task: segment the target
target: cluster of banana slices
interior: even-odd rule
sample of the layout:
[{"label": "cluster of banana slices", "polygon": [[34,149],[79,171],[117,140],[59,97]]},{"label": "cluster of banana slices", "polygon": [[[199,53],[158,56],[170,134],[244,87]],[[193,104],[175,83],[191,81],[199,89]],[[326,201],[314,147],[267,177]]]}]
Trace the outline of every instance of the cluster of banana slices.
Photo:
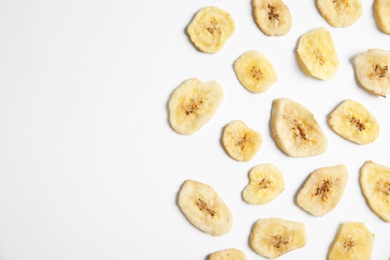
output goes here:
[{"label": "cluster of banana slices", "polygon": [[[306,157],[320,155],[327,150],[328,140],[314,116],[309,109],[297,102],[288,98],[277,98],[272,103],[270,122],[271,137],[282,152],[291,157]],[[172,129],[180,134],[191,135],[198,131],[211,120],[216,113],[223,100],[223,88],[217,81],[204,82],[194,77],[185,81],[174,90],[169,100],[169,119]],[[230,209],[211,186],[194,180],[186,180],[180,189],[178,197],[178,204],[182,212],[191,224],[203,232],[219,237],[229,232],[233,225],[233,215]],[[301,188],[297,191],[296,204],[303,210],[316,217],[321,217],[334,210],[341,199],[348,180],[347,168],[343,165],[337,165],[320,168],[311,173]],[[304,223],[278,218],[263,218],[254,223],[249,238],[250,246],[257,253],[265,257],[274,259],[290,251],[306,245],[306,229]],[[340,63],[332,37],[326,28],[321,27],[308,32],[301,36],[296,50],[298,62],[302,70],[308,75],[321,80],[331,80],[336,74]],[[364,106],[355,100],[347,99],[330,112],[328,118],[328,126],[337,134],[347,140],[360,145],[372,143],[378,138],[380,131],[379,123],[371,112]],[[229,13],[217,7],[206,7],[197,12],[187,28],[188,37],[199,51],[212,54],[219,52],[235,31],[235,21]],[[371,49],[356,56],[353,65],[358,84],[372,94],[385,97],[390,91],[390,51]],[[390,222],[390,168],[368,160],[360,169],[360,184],[362,192],[371,210],[386,222]],[[328,259],[370,259],[373,247],[374,235],[362,222],[346,222],[341,225],[335,238],[329,249]],[[244,52],[234,63],[234,71],[241,85],[254,94],[267,91],[277,80],[277,73],[268,57],[256,50]],[[281,170],[275,164],[265,163],[252,168],[249,173],[249,182],[242,192],[242,198],[247,204],[261,205],[269,203],[275,199],[283,192],[286,184]],[[238,119],[224,126],[221,139],[222,146],[228,155],[236,161],[245,162],[252,160],[262,146],[262,134]],[[292,25],[292,19],[288,6],[281,0],[251,0],[254,20],[259,29],[268,36],[280,36],[288,33]],[[332,27],[344,27],[353,25],[362,15],[362,5],[360,0],[317,0],[316,4],[321,15]],[[375,0],[374,6],[375,18],[379,28],[385,33],[390,34],[390,0]],[[211,253],[207,259],[246,259],[244,251],[233,248]]]}]

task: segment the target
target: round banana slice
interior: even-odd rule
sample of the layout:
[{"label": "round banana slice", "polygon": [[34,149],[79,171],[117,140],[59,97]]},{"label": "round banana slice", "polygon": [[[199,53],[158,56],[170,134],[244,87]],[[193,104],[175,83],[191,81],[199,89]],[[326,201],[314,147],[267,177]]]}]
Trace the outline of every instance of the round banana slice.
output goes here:
[{"label": "round banana slice", "polygon": [[231,230],[233,222],[232,214],[230,210],[224,202],[212,187],[203,183],[191,180],[184,181],[184,183],[179,192],[178,201],[179,206],[186,217],[192,225],[204,232],[216,236],[220,236],[226,234]]},{"label": "round banana slice", "polygon": [[272,136],[276,144],[286,155],[294,157],[305,157],[318,155],[326,151],[328,142],[326,137],[313,115],[307,108],[296,102],[290,99],[285,98],[282,98],[274,100],[271,113],[271,121],[270,123]]},{"label": "round banana slice", "polygon": [[303,209],[313,215],[321,217],[333,210],[339,202],[343,194],[348,177],[347,169],[343,164],[331,167],[323,167],[313,172],[297,195],[297,204]]},{"label": "round banana slice", "polygon": [[250,171],[249,176],[249,183],[244,189],[242,194],[243,198],[247,203],[252,204],[261,205],[266,204],[273,200],[284,190],[285,186],[285,181],[281,171],[273,164],[262,164],[255,167]]},{"label": "round banana slice", "polygon": [[169,101],[169,113],[170,123],[172,127],[177,133],[189,135],[194,133],[204,126],[212,117],[215,114],[223,99],[223,90],[217,81],[203,82],[195,78],[187,80],[174,91]]},{"label": "round banana slice", "polygon": [[377,24],[381,31],[387,34],[390,34],[390,1],[388,0],[375,0],[374,3],[374,14]]},{"label": "round banana slice", "polygon": [[322,27],[311,31],[305,34],[301,37],[299,41],[297,50],[298,56],[298,60],[301,67],[305,73],[319,79],[324,80],[328,80],[334,78],[338,70],[339,66],[339,61],[332,37],[326,28]]},{"label": "round banana slice", "polygon": [[274,259],[283,255],[291,251],[305,246],[307,238],[306,237],[306,229],[304,223],[296,222],[279,218],[266,218],[258,221],[253,226],[250,236],[250,246],[255,252],[267,258]]},{"label": "round banana slice", "polygon": [[267,91],[271,86],[271,85],[277,81],[277,77],[276,72],[272,64],[267,57],[263,54],[257,51],[253,50],[246,53],[239,57],[234,64],[234,69],[238,79],[243,86],[250,91],[254,93],[259,93]]},{"label": "round banana slice", "polygon": [[336,27],[347,27],[353,25],[362,15],[363,9],[362,4],[360,0],[317,0],[317,6],[320,13],[331,26]]},{"label": "round banana slice", "polygon": [[374,142],[378,138],[380,130],[380,126],[374,116],[362,105],[354,100],[348,99],[342,103],[331,113],[329,117],[328,122],[331,128],[338,134],[342,137],[348,140],[358,144],[368,144]]},{"label": "round banana slice", "polygon": [[269,36],[279,36],[287,34],[290,30],[292,26],[292,18],[288,6],[281,0],[252,0],[253,14],[256,24],[263,33]]},{"label": "round banana slice", "polygon": [[207,260],[245,260],[247,259],[245,253],[242,251],[237,249],[231,248],[233,249],[227,249],[223,250],[210,254]]},{"label": "round banana slice", "polygon": [[360,54],[355,57],[354,62],[354,67],[356,76],[359,82],[363,88],[367,90],[371,93],[377,95],[385,97],[390,91],[390,51],[385,51],[378,49],[371,49],[366,52]]},{"label": "round banana slice", "polygon": [[227,41],[235,31],[235,22],[232,16],[224,10],[220,8],[212,6],[204,8],[197,12],[197,13],[193,19],[187,27],[187,32],[192,42],[198,50],[207,53],[216,53],[220,51]]},{"label": "round banana slice", "polygon": [[226,151],[230,157],[238,161],[250,161],[257,153],[262,143],[262,134],[254,130],[249,127],[243,122],[238,120],[232,122],[225,126],[223,133],[222,139],[222,143]]},{"label": "round banana slice", "polygon": [[371,161],[367,161],[361,169],[360,174],[360,185],[364,196],[368,204],[372,211],[385,221],[390,223],[390,168],[380,164]]},{"label": "round banana slice", "polygon": [[362,260],[370,260],[372,253],[375,235],[368,229],[364,223],[358,222],[346,222],[341,225],[335,238],[330,248],[328,256],[328,260],[353,260],[357,259]]}]

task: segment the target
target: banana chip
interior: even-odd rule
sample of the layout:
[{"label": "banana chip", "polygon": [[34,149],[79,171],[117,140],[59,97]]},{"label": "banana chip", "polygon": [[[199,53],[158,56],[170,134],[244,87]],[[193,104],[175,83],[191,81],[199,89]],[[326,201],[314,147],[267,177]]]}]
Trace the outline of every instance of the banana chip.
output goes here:
[{"label": "banana chip", "polygon": [[360,0],[317,0],[317,6],[320,13],[331,26],[336,27],[345,27],[353,25],[362,15],[363,9],[362,4]]},{"label": "banana chip", "polygon": [[374,12],[377,24],[381,31],[387,34],[390,34],[390,4],[389,0],[375,0],[374,3]]},{"label": "banana chip", "polygon": [[245,253],[242,251],[237,249],[231,248],[233,249],[227,249],[223,250],[210,254],[207,260],[245,260],[247,259]]}]

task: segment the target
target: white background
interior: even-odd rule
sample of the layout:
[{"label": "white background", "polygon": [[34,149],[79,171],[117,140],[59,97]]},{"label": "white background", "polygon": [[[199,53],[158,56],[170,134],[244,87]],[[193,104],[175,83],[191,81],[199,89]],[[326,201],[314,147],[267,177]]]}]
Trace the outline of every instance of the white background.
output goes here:
[{"label": "white background", "polygon": [[[313,1],[285,0],[293,16],[293,27],[285,37],[266,37],[256,26],[253,20],[250,1],[208,0],[173,0],[157,1],[113,0],[21,1],[1,0],[0,5],[0,260],[49,259],[202,259],[214,251],[234,247],[243,250],[249,259],[264,259],[249,248],[248,239],[253,223],[263,217],[279,217],[306,223],[308,240],[305,247],[284,255],[279,259],[325,259],[330,245],[340,224],[346,221],[363,221],[375,235],[372,260],[390,259],[390,224],[384,222],[369,209],[361,192],[358,180],[360,167],[369,159],[390,167],[390,104],[388,99],[370,95],[356,84],[351,60],[358,54],[372,48],[390,49],[390,36],[380,32],[375,23],[371,0],[363,0],[364,11],[357,23],[347,28],[333,28],[321,17]],[[315,116],[329,140],[329,146],[325,154],[308,158],[292,158],[285,155],[276,147],[270,135],[269,122],[272,100],[280,97],[288,97],[306,106]],[[193,136],[183,136],[176,133],[169,126],[167,104],[173,90],[192,76],[204,80],[217,80],[223,87],[225,96],[223,103],[209,123]],[[188,222],[176,204],[177,193],[185,179],[197,180],[213,186],[233,212],[234,224],[231,232],[221,237],[214,237],[201,232]],[[345,164],[350,175],[343,197],[334,211],[321,218],[311,216],[295,205],[294,196],[309,174],[319,167]],[[340,61],[340,67],[336,77],[328,81],[320,81],[304,75],[297,64],[295,51],[299,37],[310,30],[325,26],[333,37]],[[236,31],[219,54],[205,54],[196,50],[185,33],[185,28],[199,8],[214,5],[227,10],[236,20]],[[345,140],[334,133],[327,125],[327,116],[341,102],[348,98],[361,102],[374,114],[381,126],[381,134],[373,144],[360,146]],[[247,50],[259,50],[270,59],[278,73],[278,81],[265,94],[252,94],[239,84],[232,67],[234,61]],[[275,163],[282,171],[286,180],[286,188],[278,198],[264,206],[248,205],[241,199],[241,192],[248,182],[248,170],[261,163]],[[256,157],[250,162],[236,162],[226,154],[220,143],[221,132],[226,123],[239,119],[263,134],[263,143]]]}]

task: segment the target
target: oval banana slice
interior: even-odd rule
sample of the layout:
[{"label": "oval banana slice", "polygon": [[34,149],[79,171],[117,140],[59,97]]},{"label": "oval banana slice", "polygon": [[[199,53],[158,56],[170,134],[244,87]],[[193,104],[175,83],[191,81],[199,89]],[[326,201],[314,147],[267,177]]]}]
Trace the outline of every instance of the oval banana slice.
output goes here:
[{"label": "oval banana slice", "polygon": [[173,93],[169,101],[169,113],[170,123],[172,127],[177,133],[189,135],[194,133],[204,126],[212,117],[215,114],[223,99],[223,90],[219,83],[215,81],[203,82],[198,79],[194,78],[187,80],[178,87]]},{"label": "oval banana slice", "polygon": [[250,246],[255,252],[267,258],[274,259],[296,249],[301,248],[306,245],[306,229],[304,223],[296,222],[279,218],[266,218],[258,221],[253,226],[250,236]]},{"label": "oval banana slice", "polygon": [[297,204],[303,209],[313,215],[321,217],[333,210],[339,202],[342,196],[348,179],[348,175],[346,167],[343,164],[331,167],[323,167],[313,172],[309,177],[297,196]]},{"label": "oval banana slice", "polygon": [[381,31],[387,34],[390,34],[390,1],[388,0],[375,0],[374,3],[374,14],[377,24]]},{"label": "oval banana slice", "polygon": [[234,64],[234,69],[238,79],[243,86],[248,90],[254,93],[261,93],[266,91],[277,81],[277,77],[276,72],[272,64],[267,57],[263,54],[255,50],[246,52],[246,53],[239,57]]},{"label": "oval banana slice", "polygon": [[366,52],[360,54],[355,57],[354,62],[354,67],[356,76],[359,82],[363,88],[367,90],[371,93],[377,95],[385,97],[390,91],[390,51],[385,51],[378,49],[371,49]]},{"label": "oval banana slice", "polygon": [[358,144],[368,144],[374,142],[378,138],[380,130],[379,124],[373,115],[362,105],[354,100],[348,99],[342,103],[331,113],[329,117],[328,122],[331,128],[338,134],[342,137],[348,140]]},{"label": "oval banana slice", "polygon": [[288,6],[281,0],[252,0],[253,15],[257,26],[263,33],[269,36],[279,36],[287,34],[290,30],[292,26],[292,18]]},{"label": "oval banana slice", "polygon": [[360,0],[317,0],[317,6],[320,13],[331,26],[336,27],[347,27],[353,25],[362,15],[363,9],[362,4]]},{"label": "oval banana slice", "polygon": [[244,201],[250,204],[261,205],[266,204],[273,200],[284,190],[285,186],[285,181],[281,171],[277,167],[276,165],[268,163],[270,164],[262,164],[255,167],[250,171],[249,176],[249,184],[245,188],[242,193]]},{"label": "oval banana slice", "polygon": [[193,19],[187,27],[187,32],[192,42],[198,50],[207,53],[216,53],[220,51],[227,41],[235,31],[235,22],[232,16],[224,10],[220,8],[212,6],[204,8],[197,12],[197,13]]},{"label": "oval banana slice", "polygon": [[178,201],[179,206],[186,217],[192,225],[204,232],[216,236],[220,236],[226,234],[231,230],[233,222],[232,214],[230,210],[224,202],[212,187],[206,184],[192,180],[186,180],[184,183],[179,192]]},{"label": "oval banana slice", "polygon": [[297,50],[298,56],[298,60],[301,67],[305,73],[319,79],[324,80],[328,80],[334,78],[338,70],[339,66],[339,61],[332,37],[326,28],[322,27],[311,31],[307,33],[302,36],[299,41]]},{"label": "oval banana slice", "polygon": [[326,151],[328,142],[326,137],[312,113],[304,106],[290,99],[284,98],[273,100],[270,123],[272,136],[276,144],[286,155],[294,157],[305,157],[318,155]]},{"label": "oval banana slice", "polygon": [[245,253],[242,251],[237,249],[231,248],[233,249],[227,249],[223,250],[210,254],[207,260],[245,260],[247,259]]},{"label": "oval banana slice", "polygon": [[360,222],[346,222],[341,225],[335,238],[330,248],[328,256],[328,260],[353,260],[357,259],[362,260],[370,260],[373,248],[374,239],[375,237],[373,233],[368,229],[364,223]]},{"label": "oval banana slice", "polygon": [[362,167],[360,171],[360,185],[364,196],[368,204],[372,211],[385,221],[390,223],[390,168],[380,164],[371,161],[367,161]]}]

